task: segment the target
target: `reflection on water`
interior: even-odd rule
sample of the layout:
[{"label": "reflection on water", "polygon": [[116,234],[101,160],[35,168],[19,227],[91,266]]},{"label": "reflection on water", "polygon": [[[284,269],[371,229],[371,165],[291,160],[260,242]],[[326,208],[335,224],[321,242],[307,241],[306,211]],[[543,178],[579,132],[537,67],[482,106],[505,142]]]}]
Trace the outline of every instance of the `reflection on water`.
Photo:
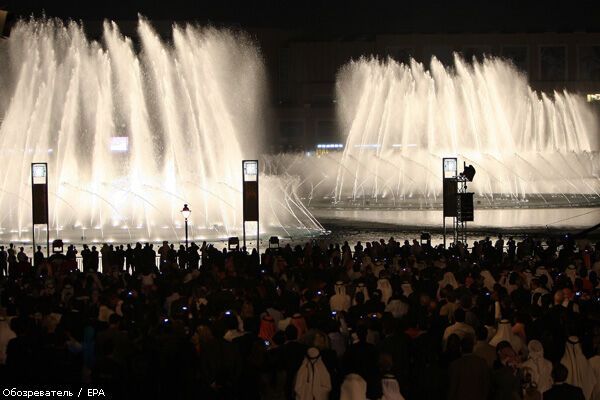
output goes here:
[{"label": "reflection on water", "polygon": [[[559,209],[487,209],[475,210],[475,221],[467,224],[471,228],[531,229],[542,228],[560,229],[567,228],[586,228],[600,222],[600,208],[561,208]],[[433,227],[442,228],[442,210],[346,210],[324,209],[312,209],[313,215],[325,223],[334,220],[340,222],[345,221],[347,225],[366,227],[370,224],[374,226],[385,224],[406,227]],[[451,219],[447,219],[447,223],[451,223]]]}]

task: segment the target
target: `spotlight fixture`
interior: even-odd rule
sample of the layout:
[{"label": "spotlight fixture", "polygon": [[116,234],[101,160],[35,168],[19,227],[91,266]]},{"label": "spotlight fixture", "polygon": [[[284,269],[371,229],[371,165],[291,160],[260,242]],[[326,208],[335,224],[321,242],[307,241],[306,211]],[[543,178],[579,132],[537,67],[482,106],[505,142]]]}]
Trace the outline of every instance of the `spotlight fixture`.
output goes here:
[{"label": "spotlight fixture", "polygon": [[465,177],[469,182],[472,182],[476,172],[475,168],[471,165],[468,165],[468,166],[465,164],[463,172],[460,175]]},{"label": "spotlight fixture", "polygon": [[271,236],[269,239],[269,248],[279,248],[279,238],[276,236]]},{"label": "spotlight fixture", "polygon": [[239,238],[237,237],[229,237],[228,240],[228,250],[234,250],[239,249]]}]

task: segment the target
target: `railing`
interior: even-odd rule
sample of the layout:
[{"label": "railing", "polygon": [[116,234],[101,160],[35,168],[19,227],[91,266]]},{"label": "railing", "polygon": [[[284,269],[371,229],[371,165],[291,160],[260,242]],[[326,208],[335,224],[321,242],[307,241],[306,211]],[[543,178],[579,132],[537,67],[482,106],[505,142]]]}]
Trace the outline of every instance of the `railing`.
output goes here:
[{"label": "railing", "polygon": [[[76,257],[77,269],[82,272],[84,272],[83,269],[83,260],[81,256],[77,255]],[[102,266],[103,266],[102,261],[102,257],[100,254],[99,256],[98,271],[102,273],[104,272]],[[155,256],[155,266],[158,267],[160,266],[160,256]]]}]

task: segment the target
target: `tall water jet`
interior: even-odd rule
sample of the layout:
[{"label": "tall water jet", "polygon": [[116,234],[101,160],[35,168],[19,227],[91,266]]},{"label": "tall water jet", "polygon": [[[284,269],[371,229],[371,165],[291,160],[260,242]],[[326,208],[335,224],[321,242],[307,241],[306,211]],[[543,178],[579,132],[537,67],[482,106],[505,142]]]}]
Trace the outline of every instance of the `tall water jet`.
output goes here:
[{"label": "tall water jet", "polygon": [[392,60],[362,59],[350,62],[338,73],[337,88],[338,119],[345,136],[345,149],[340,156],[332,156],[337,171],[333,195],[336,202],[354,202],[358,199],[395,204],[407,198],[418,199],[423,206],[438,201],[441,193],[441,157],[456,156],[477,168],[476,180],[470,186],[488,205],[506,198],[517,201],[570,202],[570,195],[576,194],[584,202],[597,201],[600,190],[599,134],[597,117],[580,96],[566,92],[537,93],[528,85],[527,78],[507,62],[497,58],[487,58],[480,62],[469,63],[455,55],[453,67],[446,67],[433,57],[429,69],[413,60],[407,65]]},{"label": "tall water jet", "polygon": [[[261,56],[249,38],[241,33],[189,25],[173,27],[171,44],[166,44],[145,20],[140,19],[138,26],[140,50],[136,50],[132,40],[122,35],[115,23],[105,22],[102,42],[88,41],[81,25],[50,20],[34,20],[19,23],[13,28],[10,39],[0,45],[1,57],[8,63],[0,74],[0,87],[7,101],[0,103],[0,147],[3,151],[4,167],[0,173],[4,188],[0,193],[0,227],[4,237],[12,240],[30,238],[30,163],[47,161],[49,165],[50,225],[54,236],[90,240],[175,239],[182,234],[180,208],[187,202],[193,210],[191,220],[192,240],[240,234],[241,224],[241,160],[247,157],[256,158],[260,153],[263,128],[265,75]],[[318,232],[323,229],[298,200],[293,179],[263,176],[261,180],[261,226],[267,234]]]}]

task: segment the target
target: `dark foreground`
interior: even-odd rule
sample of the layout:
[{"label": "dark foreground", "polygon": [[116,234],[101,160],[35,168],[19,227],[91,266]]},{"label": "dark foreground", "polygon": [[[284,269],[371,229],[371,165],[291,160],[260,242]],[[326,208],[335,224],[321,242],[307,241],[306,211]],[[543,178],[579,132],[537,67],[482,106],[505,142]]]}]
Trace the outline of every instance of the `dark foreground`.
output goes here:
[{"label": "dark foreground", "polygon": [[542,242],[529,238],[517,243],[509,240],[481,240],[468,249],[461,244],[447,249],[389,239],[363,244],[333,244],[321,248],[316,242],[270,250],[263,254],[221,250],[208,246],[177,250],[168,247],[122,249],[103,246],[101,264],[97,253],[82,250],[84,272],[77,270],[76,249],[46,259],[37,254],[35,269],[16,253],[0,253],[0,267],[8,267],[9,276],[1,279],[0,376],[1,388],[55,388],[96,389],[117,397],[229,399],[505,399],[532,398],[549,390],[544,399],[590,397],[599,395],[600,293],[599,289],[600,245],[563,238]]}]

